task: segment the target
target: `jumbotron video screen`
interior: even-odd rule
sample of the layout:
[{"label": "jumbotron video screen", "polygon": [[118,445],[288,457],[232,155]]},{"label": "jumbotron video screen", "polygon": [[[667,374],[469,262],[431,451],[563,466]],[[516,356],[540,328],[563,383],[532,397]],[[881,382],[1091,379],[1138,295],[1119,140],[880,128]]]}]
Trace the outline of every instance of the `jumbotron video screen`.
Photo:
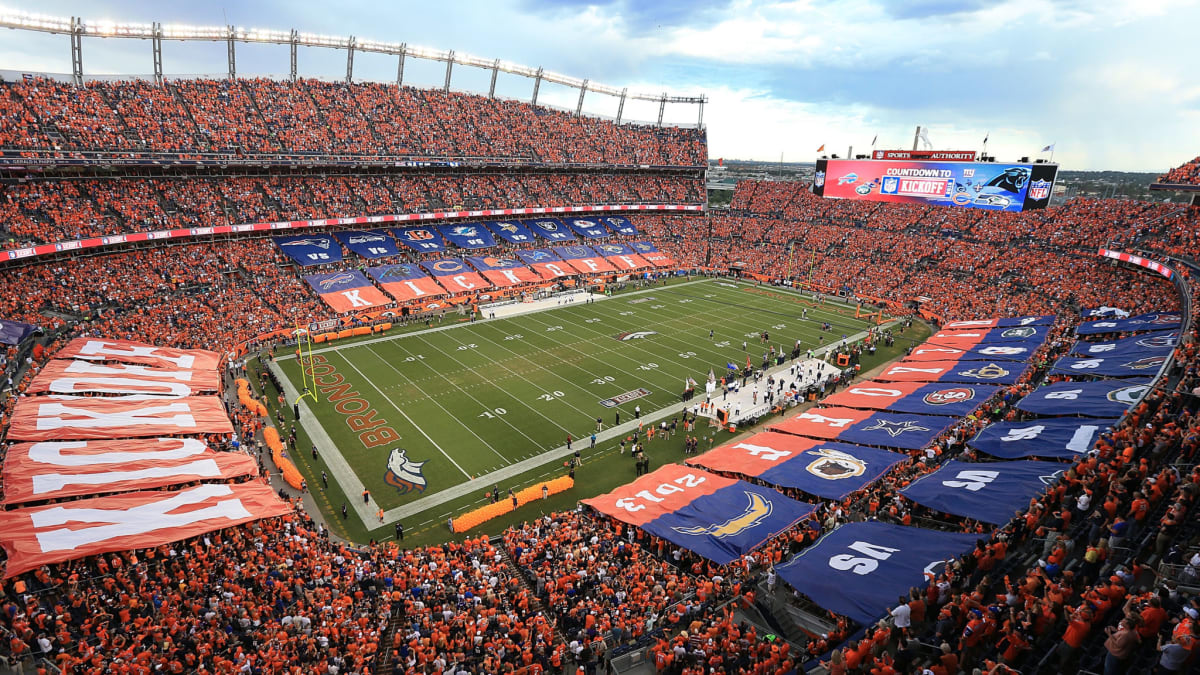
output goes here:
[{"label": "jumbotron video screen", "polygon": [[1045,207],[1049,204],[1057,171],[1056,164],[1023,164],[963,162],[867,160],[820,160],[816,163],[813,191],[820,197],[911,203],[925,203],[966,208],[1011,211]]}]

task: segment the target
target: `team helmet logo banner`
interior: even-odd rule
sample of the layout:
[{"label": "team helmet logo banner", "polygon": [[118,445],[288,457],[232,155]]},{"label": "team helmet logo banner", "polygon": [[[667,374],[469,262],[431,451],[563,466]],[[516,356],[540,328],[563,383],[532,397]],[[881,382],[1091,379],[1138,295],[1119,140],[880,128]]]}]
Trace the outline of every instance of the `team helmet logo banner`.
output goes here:
[{"label": "team helmet logo banner", "polygon": [[752,492],[746,491],[749,503],[745,510],[740,514],[720,523],[709,526],[677,527],[671,527],[677,533],[694,536],[712,536],[720,539],[738,535],[745,531],[755,527],[771,515],[773,508],[772,502],[760,495]]},{"label": "team helmet logo banner", "polygon": [[849,454],[826,448],[822,448],[816,453],[817,459],[809,463],[804,469],[808,472],[825,480],[837,480],[855,477],[863,475],[867,468],[865,462]]},{"label": "team helmet logo banner", "polygon": [[966,387],[954,387],[956,388],[943,389],[931,392],[925,395],[922,400],[929,405],[943,405],[972,400],[975,395],[974,390]]}]

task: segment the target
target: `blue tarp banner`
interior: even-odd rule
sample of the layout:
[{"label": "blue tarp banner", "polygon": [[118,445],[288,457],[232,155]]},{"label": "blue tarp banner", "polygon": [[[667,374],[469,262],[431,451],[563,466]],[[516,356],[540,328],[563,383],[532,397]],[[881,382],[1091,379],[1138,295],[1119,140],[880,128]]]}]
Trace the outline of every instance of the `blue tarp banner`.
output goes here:
[{"label": "blue tarp banner", "polygon": [[959,420],[955,417],[911,414],[899,414],[847,408],[832,407],[828,408],[814,408],[770,425],[772,430],[826,440],[834,440],[855,444],[904,449],[908,450],[924,448],[935,438]]},{"label": "blue tarp banner", "polygon": [[610,233],[601,220],[589,218],[566,218],[565,221],[571,230],[586,238],[600,239],[610,236]]},{"label": "blue tarp banner", "polygon": [[788,529],[813,512],[815,507],[789,498],[772,489],[675,464],[667,465],[611,492],[582,502],[603,513],[688,549],[720,565],[728,564],[756,548],[775,535]]},{"label": "blue tarp banner", "polygon": [[965,347],[970,345],[1012,342],[1033,342],[1040,343],[1044,342],[1049,332],[1049,326],[1018,326],[986,329],[942,330],[932,336],[929,340],[930,344],[958,347]]},{"label": "blue tarp banner", "polygon": [[998,359],[987,361],[911,361],[906,359],[887,367],[875,377],[880,381],[901,382],[975,383],[982,384],[1007,385],[1018,382],[1030,365],[1021,360],[1010,361]]},{"label": "blue tarp banner", "polygon": [[0,321],[0,344],[16,345],[21,342],[37,328],[33,325],[21,322],[7,321]]},{"label": "blue tarp banner", "polygon": [[957,347],[926,342],[914,347],[912,353],[903,360],[907,361],[946,360],[970,361],[991,360],[1003,362],[1028,361],[1041,346],[1042,342],[1034,341],[1032,342],[1014,342],[979,344],[967,347]]},{"label": "blue tarp banner", "polygon": [[604,256],[627,255],[634,255],[637,253],[629,246],[624,244],[614,243],[604,243],[600,244],[592,244],[591,247]]},{"label": "blue tarp banner", "polygon": [[557,219],[553,218],[539,218],[534,220],[525,221],[526,226],[536,234],[549,241],[555,242],[570,241],[576,240],[575,235],[571,233],[567,226]]},{"label": "blue tarp banner", "polygon": [[1037,325],[1052,325],[1057,317],[1053,315],[1039,315],[1035,316],[1000,318],[977,320],[964,320],[948,322],[942,326],[942,330],[955,330],[1003,327],[1004,328]]},{"label": "blue tarp banner", "polygon": [[1144,314],[1124,319],[1103,319],[1096,321],[1081,323],[1076,330],[1077,335],[1088,335],[1117,332],[1163,330],[1175,330],[1181,326],[1181,317],[1178,313],[1160,312]]},{"label": "blue tarp banner", "polygon": [[281,251],[302,266],[311,266],[341,261],[343,257],[341,247],[331,235],[323,234],[311,234],[307,235],[285,236],[273,237],[274,241]]},{"label": "blue tarp banner", "polygon": [[1051,368],[1050,373],[1063,375],[1109,377],[1118,378],[1154,376],[1169,358],[1172,350],[1168,349],[1158,355],[1137,355],[1102,357],[1063,357],[1057,360]]},{"label": "blue tarp banner", "polygon": [[973,549],[977,536],[970,534],[948,533],[877,522],[858,522],[843,525],[824,536],[785,564],[776,567],[777,574],[791,586],[823,608],[862,624],[869,624],[887,614],[912,587],[923,588],[930,581],[926,574],[938,574],[946,563]]},{"label": "blue tarp banner", "polygon": [[534,241],[535,236],[522,221],[511,220],[509,221],[498,221],[485,223],[486,226],[499,237],[510,243],[517,244],[527,244]]},{"label": "blue tarp banner", "polygon": [[613,230],[616,234],[623,236],[636,236],[638,233],[636,226],[627,218],[623,216],[606,216],[601,218],[609,228]]},{"label": "blue tarp banner", "polygon": [[444,252],[447,248],[440,233],[432,227],[414,226],[415,227],[395,228],[391,231],[399,242],[418,252],[425,253]]},{"label": "blue tarp banner", "polygon": [[1170,353],[1178,345],[1179,331],[1162,331],[1137,335],[1121,339],[1097,342],[1091,342],[1082,340],[1075,342],[1070,353],[1082,356],[1109,357],[1134,355],[1141,356],[1155,356]]},{"label": "blue tarp banner", "polygon": [[968,384],[932,384],[871,381],[853,383],[845,389],[824,398],[822,405],[879,410],[901,413],[914,413],[962,417],[973,412],[999,390],[997,386]]},{"label": "blue tarp banner", "polygon": [[447,225],[439,226],[438,230],[446,240],[460,248],[469,249],[478,249],[496,246],[495,238],[491,232],[480,223],[463,225]]},{"label": "blue tarp banner", "polygon": [[383,230],[371,230],[369,231],[352,231],[336,232],[334,235],[346,248],[364,258],[374,259],[398,254],[399,250],[394,240]]},{"label": "blue tarp banner", "polygon": [[630,244],[636,253],[641,254],[658,252],[659,250],[652,242],[634,242]]},{"label": "blue tarp banner", "polygon": [[1028,457],[1042,457],[1073,460],[1090,451],[1103,433],[1113,428],[1119,418],[1090,418],[1064,417],[1039,419],[1020,422],[997,422],[981,430],[968,444],[977,450],[998,458],[1013,459]]},{"label": "blue tarp banner", "polygon": [[838,500],[872,483],[898,463],[910,460],[907,455],[868,447],[805,438],[782,433],[763,432],[739,441],[729,443],[685,462],[690,465],[753,477],[777,486],[795,488],[819,497]]},{"label": "blue tarp banner", "polygon": [[1043,493],[1060,478],[1066,465],[1054,462],[1022,461],[973,463],[951,460],[899,491],[906,498],[938,511],[995,525],[1003,525],[1028,508],[1030,499]]},{"label": "blue tarp banner", "polygon": [[1121,416],[1149,390],[1148,382],[1121,381],[1073,382],[1060,382],[1039,388],[1028,394],[1016,405],[1017,409],[1034,414],[1060,416],[1074,415],[1105,418]]}]

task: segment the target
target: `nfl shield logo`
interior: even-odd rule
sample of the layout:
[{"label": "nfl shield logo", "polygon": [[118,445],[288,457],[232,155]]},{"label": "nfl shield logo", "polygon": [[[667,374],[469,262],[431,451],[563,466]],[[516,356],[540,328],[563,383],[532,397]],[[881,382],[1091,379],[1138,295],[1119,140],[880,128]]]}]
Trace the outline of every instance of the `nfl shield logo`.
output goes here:
[{"label": "nfl shield logo", "polygon": [[821,171],[817,171],[814,176],[814,185],[819,188],[824,186],[825,181],[825,172]]},{"label": "nfl shield logo", "polygon": [[1035,200],[1043,200],[1049,198],[1051,183],[1043,180],[1036,180],[1031,182],[1029,190],[1029,198]]}]

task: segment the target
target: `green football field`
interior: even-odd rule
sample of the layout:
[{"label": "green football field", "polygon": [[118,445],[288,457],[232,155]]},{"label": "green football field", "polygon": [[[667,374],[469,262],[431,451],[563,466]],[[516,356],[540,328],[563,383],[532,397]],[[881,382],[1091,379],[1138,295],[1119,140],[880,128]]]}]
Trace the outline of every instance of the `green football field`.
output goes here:
[{"label": "green football field", "polygon": [[[622,423],[632,419],[637,405],[645,418],[655,418],[654,412],[679,401],[687,376],[697,381],[700,394],[710,369],[720,377],[729,362],[744,367],[748,354],[756,368],[771,345],[788,351],[796,340],[814,349],[866,329],[868,323],[854,318],[854,307],[826,302],[822,307],[790,291],[708,278],[627,292],[588,304],[576,303],[510,318],[467,322],[452,314],[432,329],[326,346],[313,345],[314,366],[306,382],[316,388],[318,401],[308,409],[350,469],[382,509],[389,510],[477,478],[490,486],[489,473],[524,460],[528,464],[572,438],[585,449],[599,416],[607,430],[619,412]],[[403,448],[410,467],[417,466],[423,486],[389,476],[389,458],[394,448]],[[305,385],[297,359],[285,356],[278,363],[297,391]],[[649,393],[609,407],[601,402],[642,389]],[[342,486],[349,500],[362,488]],[[820,331],[822,321],[832,323],[833,331]],[[770,342],[762,345],[759,334],[768,331]],[[304,419],[311,438],[314,419]]]}]

